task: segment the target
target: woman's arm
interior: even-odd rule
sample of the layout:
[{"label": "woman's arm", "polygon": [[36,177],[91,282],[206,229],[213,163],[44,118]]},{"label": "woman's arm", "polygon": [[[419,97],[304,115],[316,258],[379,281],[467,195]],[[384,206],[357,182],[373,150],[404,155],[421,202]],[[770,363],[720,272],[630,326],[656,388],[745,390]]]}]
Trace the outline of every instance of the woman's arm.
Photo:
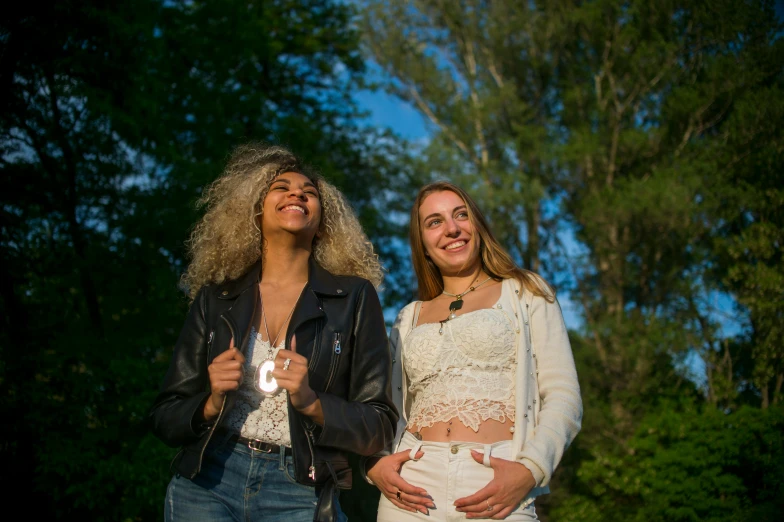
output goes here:
[{"label": "woman's arm", "polygon": [[398,444],[406,427],[406,415],[403,402],[403,388],[405,384],[403,377],[402,344],[401,326],[406,322],[407,313],[412,309],[410,304],[399,312],[391,329],[389,337],[389,349],[392,360],[392,392],[393,400],[399,415],[395,433],[395,439],[385,448],[373,455],[361,458],[359,469],[364,480],[373,485],[378,485],[367,475],[367,471],[375,466],[381,457],[391,455]]},{"label": "woman's arm", "polygon": [[173,447],[178,447],[197,440],[206,427],[200,423],[204,403],[209,395],[209,382],[206,370],[208,353],[207,347],[206,300],[207,287],[199,291],[190,308],[189,312],[174,349],[168,370],[150,412],[153,433],[166,444]]},{"label": "woman's arm", "polygon": [[580,430],[583,410],[578,379],[570,344],[560,306],[557,301],[551,303],[543,298],[535,297],[531,305],[530,324],[533,347],[535,357],[541,408],[537,415],[537,421],[532,437],[528,438],[516,458],[532,472],[538,487],[547,485],[564,452]]},{"label": "woman's arm", "polygon": [[[409,332],[415,302],[401,309],[390,332],[390,351],[393,363],[392,379],[392,391],[395,404],[400,414],[397,426],[395,439],[389,447],[375,455],[361,461],[360,470],[366,481],[376,486],[389,501],[400,508],[411,512],[418,511],[428,515],[428,508],[433,508],[434,504],[425,489],[408,483],[400,475],[400,470],[407,461],[413,459],[410,451],[406,450],[393,454],[406,428],[406,413],[403,401],[403,389],[406,384],[403,373],[402,349],[403,327]],[[420,459],[425,454],[420,450],[413,458]]]},{"label": "woman's arm", "polygon": [[360,290],[356,304],[350,379],[348,397],[344,399],[329,393],[319,393],[319,399],[324,421],[315,438],[316,445],[329,446],[366,456],[374,454],[389,446],[394,439],[398,413],[392,397],[391,386],[391,360],[383,314],[377,293],[369,282],[365,282]]}]

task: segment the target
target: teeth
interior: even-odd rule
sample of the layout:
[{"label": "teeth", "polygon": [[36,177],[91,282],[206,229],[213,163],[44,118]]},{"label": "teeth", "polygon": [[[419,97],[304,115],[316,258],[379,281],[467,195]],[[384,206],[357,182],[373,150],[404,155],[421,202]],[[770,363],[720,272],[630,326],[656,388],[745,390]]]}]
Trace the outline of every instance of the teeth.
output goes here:
[{"label": "teeth", "polygon": [[464,241],[458,241],[447,246],[446,248],[447,250],[454,249],[464,246],[467,243]]},{"label": "teeth", "polygon": [[304,214],[305,212],[303,208],[299,206],[295,205],[290,205],[285,207],[281,210],[296,210]]}]

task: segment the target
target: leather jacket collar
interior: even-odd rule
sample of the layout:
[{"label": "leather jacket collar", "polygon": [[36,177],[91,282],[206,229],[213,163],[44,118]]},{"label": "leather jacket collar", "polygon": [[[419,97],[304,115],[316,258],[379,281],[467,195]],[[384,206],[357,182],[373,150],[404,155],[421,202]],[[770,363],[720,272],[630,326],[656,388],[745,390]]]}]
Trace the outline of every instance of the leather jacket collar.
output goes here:
[{"label": "leather jacket collar", "polygon": [[[311,255],[309,259],[309,275],[308,284],[311,289],[318,294],[330,296],[340,296],[344,294],[344,290],[340,288],[339,281],[329,272],[320,266]],[[234,280],[225,282],[221,284],[221,292],[219,292],[219,299],[229,300],[233,299],[253,285],[259,283],[261,279],[261,270],[262,262],[260,258],[248,270],[244,275]]]},{"label": "leather jacket collar", "polygon": [[[230,324],[237,346],[245,346],[246,339],[258,302],[259,293],[255,289],[260,281],[262,260],[257,260],[245,274],[236,280],[222,284],[218,293],[218,300],[229,300],[236,299],[235,303],[225,314],[225,318]],[[311,255],[309,259],[309,279],[298,304],[293,312],[285,341],[286,348],[290,350],[291,342],[291,336],[303,323],[325,316],[319,296],[334,297],[342,297],[346,295],[345,291],[335,277],[319,265]],[[300,346],[300,354],[310,358],[311,352],[309,347]]]}]

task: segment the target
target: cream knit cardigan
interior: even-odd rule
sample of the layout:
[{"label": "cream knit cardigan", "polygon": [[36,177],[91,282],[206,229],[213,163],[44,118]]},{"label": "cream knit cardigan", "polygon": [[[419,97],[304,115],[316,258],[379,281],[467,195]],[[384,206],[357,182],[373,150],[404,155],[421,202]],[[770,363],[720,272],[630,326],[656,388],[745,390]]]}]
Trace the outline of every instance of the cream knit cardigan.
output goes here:
[{"label": "cream knit cardigan", "polygon": [[[514,309],[517,320],[517,349],[515,429],[512,441],[516,452],[516,459],[530,470],[536,481],[536,485],[526,498],[530,500],[541,494],[549,493],[549,481],[563,454],[580,430],[582,415],[582,404],[577,374],[564,320],[558,302],[552,303],[521,288],[516,279],[505,279],[502,284],[507,285],[507,294],[515,296]],[[401,416],[397,428],[397,438],[393,447],[396,449],[405,429],[411,406],[403,364],[402,344],[413,327],[413,316],[416,302],[412,302],[401,310],[390,333],[390,345],[393,361],[393,395]]]}]

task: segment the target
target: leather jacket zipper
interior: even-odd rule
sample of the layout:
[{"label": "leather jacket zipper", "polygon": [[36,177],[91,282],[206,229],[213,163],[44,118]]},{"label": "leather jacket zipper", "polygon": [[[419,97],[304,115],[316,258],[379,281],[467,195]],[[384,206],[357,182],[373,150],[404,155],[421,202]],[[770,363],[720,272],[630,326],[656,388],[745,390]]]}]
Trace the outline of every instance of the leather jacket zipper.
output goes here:
[{"label": "leather jacket zipper", "polygon": [[210,333],[208,338],[207,347],[207,356],[208,360],[210,359],[212,350],[212,344],[214,336],[214,328]]},{"label": "leather jacket zipper", "polygon": [[[224,410],[227,398],[228,397],[224,394],[218,416],[216,418],[208,433],[207,438],[201,449],[199,461],[199,468],[197,474],[200,470],[204,453],[223,415]],[[221,314],[221,318],[225,321],[231,333],[233,338],[236,338],[233,328],[229,321]],[[208,343],[210,347],[214,336],[214,329],[210,334]]]},{"label": "leather jacket zipper", "polygon": [[308,445],[311,457],[311,464],[309,467],[309,471],[308,476],[314,483],[316,480],[315,459],[315,455],[313,447],[314,443],[312,439],[313,435],[312,431],[308,429],[303,424],[303,428],[306,434],[306,438]]},{"label": "leather jacket zipper", "polygon": [[331,354],[331,358],[327,381],[324,390],[326,393],[332,383],[337,372],[339,357],[342,351],[341,340],[341,332],[337,332],[333,334],[333,340]]},{"label": "leather jacket zipper", "polygon": [[316,366],[318,359],[320,355],[320,350],[318,350],[319,342],[321,335],[321,324],[317,322],[316,327],[314,347],[314,352],[311,356],[308,362],[308,370],[313,370]]}]

